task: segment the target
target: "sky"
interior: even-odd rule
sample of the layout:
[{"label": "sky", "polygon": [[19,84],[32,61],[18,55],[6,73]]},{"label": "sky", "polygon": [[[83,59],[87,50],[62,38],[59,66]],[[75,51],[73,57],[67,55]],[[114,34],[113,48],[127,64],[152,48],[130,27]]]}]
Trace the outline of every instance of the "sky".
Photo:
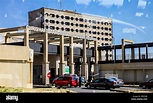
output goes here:
[{"label": "sky", "polygon": [[[0,7],[0,28],[5,28],[21,26],[28,25],[28,12],[31,11],[38,9],[42,7],[52,8],[54,9],[71,10],[75,11],[79,13],[83,13],[101,16],[108,18],[111,18],[113,22],[113,35],[114,39],[113,43],[116,44],[121,44],[121,39],[133,40],[135,42],[133,43],[138,43],[153,42],[152,32],[153,28],[153,0],[1,0]],[[0,42],[3,38],[2,35],[1,37],[0,35]]]}]

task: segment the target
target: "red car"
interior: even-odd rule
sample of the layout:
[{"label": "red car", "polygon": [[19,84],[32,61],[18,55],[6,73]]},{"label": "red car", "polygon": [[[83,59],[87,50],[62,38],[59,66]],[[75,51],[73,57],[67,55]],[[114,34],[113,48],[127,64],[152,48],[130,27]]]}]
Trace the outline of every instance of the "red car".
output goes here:
[{"label": "red car", "polygon": [[75,87],[79,86],[79,82],[77,78],[73,76],[61,76],[63,77],[58,77],[58,78],[52,81],[52,85],[56,87],[59,86],[60,87],[65,86],[70,87],[74,86]]}]

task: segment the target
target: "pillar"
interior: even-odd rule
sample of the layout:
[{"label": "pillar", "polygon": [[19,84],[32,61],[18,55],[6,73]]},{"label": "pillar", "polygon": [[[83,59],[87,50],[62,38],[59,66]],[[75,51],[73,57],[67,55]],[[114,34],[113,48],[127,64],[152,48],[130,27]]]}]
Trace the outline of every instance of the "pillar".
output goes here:
[{"label": "pillar", "polygon": [[59,70],[59,76],[62,76],[64,73],[65,68],[64,57],[64,36],[62,35],[60,35],[60,57]]},{"label": "pillar", "polygon": [[124,39],[122,39],[122,63],[124,63],[125,59],[125,52],[124,43]]},{"label": "pillar", "polygon": [[141,48],[139,47],[138,49],[139,59],[141,59]]},{"label": "pillar", "polygon": [[70,41],[69,43],[70,47],[69,45],[70,49],[69,47],[69,54],[70,52],[69,56],[69,60],[70,72],[72,74],[74,74],[74,64],[73,51],[73,37],[69,37]]},{"label": "pillar", "polygon": [[134,48],[131,48],[131,59],[135,59],[135,53]]},{"label": "pillar", "polygon": [[88,68],[86,61],[87,63],[86,52],[86,39],[83,39],[83,60],[81,70],[81,75],[85,77],[85,80],[88,80],[88,69],[87,66]]},{"label": "pillar", "polygon": [[99,73],[98,60],[98,42],[96,41],[94,41],[94,48],[95,58],[94,71],[94,76],[95,74],[94,78],[95,78],[99,77]]},{"label": "pillar", "polygon": [[27,25],[26,27],[24,37],[24,46],[29,46],[29,30]]},{"label": "pillar", "polygon": [[146,44],[146,59],[148,59],[148,44]]},{"label": "pillar", "polygon": [[44,33],[44,37],[43,46],[43,58],[42,71],[42,83],[46,85],[50,84],[49,83],[49,78],[47,76],[48,71],[49,73],[49,68],[48,55],[48,33]]}]

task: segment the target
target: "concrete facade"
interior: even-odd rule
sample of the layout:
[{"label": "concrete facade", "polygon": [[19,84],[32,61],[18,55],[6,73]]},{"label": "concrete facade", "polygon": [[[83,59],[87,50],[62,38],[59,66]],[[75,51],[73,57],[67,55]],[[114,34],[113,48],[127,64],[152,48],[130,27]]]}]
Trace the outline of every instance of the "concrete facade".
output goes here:
[{"label": "concrete facade", "polygon": [[[131,40],[122,39],[122,44],[120,45],[109,46],[103,47],[99,47],[98,49],[99,53],[101,51],[107,51],[115,48],[113,58],[113,60],[109,60],[108,57],[108,55],[105,55],[104,60],[103,59],[99,59],[99,71],[100,75],[98,76],[102,76],[113,75],[118,76],[118,77],[123,79],[125,83],[138,83],[146,81],[153,78],[153,63],[152,65],[153,59],[153,51],[152,53],[153,44],[152,42],[142,43],[135,43]],[[117,53],[116,50],[121,50],[120,58],[117,57]],[[126,42],[130,43],[131,44],[126,44]],[[127,53],[127,50],[130,50],[130,52],[128,51]],[[142,48],[144,49],[142,52]],[[98,58],[102,58],[101,56]],[[137,49],[139,50],[136,50]]]},{"label": "concrete facade", "polygon": [[33,59],[32,54],[33,56],[33,50],[25,46],[21,47],[22,46],[14,46],[4,45],[0,45],[0,77],[0,86],[13,87],[29,88],[33,88]]},{"label": "concrete facade", "polygon": [[123,79],[125,83],[137,83],[146,81],[152,78],[153,78],[153,66],[152,62],[143,62],[139,63],[125,63],[109,64],[99,64],[100,69],[99,73],[101,73],[98,75],[103,77],[107,75],[108,74],[116,74],[118,77]]},{"label": "concrete facade", "polygon": [[[71,34],[72,36],[75,35],[83,36],[95,38],[98,42],[98,46],[109,45],[113,44],[112,43],[112,19],[96,15],[88,14],[83,14],[72,11],[66,10],[60,10],[48,8],[42,8],[35,10],[31,11],[28,13],[29,17],[29,24],[30,26],[34,26],[41,27],[48,30],[54,30]],[[91,46],[95,46],[93,42],[89,42]],[[80,43],[82,42],[78,42],[76,43]],[[51,41],[50,43],[52,43]],[[55,41],[54,42],[55,44]]]}]

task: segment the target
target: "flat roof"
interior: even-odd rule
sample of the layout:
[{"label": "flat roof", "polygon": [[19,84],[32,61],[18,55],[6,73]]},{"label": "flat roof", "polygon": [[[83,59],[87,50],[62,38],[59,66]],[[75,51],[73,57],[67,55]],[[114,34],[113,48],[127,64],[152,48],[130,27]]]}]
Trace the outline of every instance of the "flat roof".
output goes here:
[{"label": "flat roof", "polygon": [[[96,41],[96,38],[89,37],[85,35],[72,35],[71,33],[60,31],[54,30],[50,30],[33,26],[18,26],[20,27],[16,27],[10,28],[0,29],[0,33],[7,33],[7,36],[11,36],[9,37],[13,36],[22,37],[20,36],[24,37],[25,31],[26,29],[30,31],[29,34],[29,39],[33,39],[32,38],[37,41],[38,40],[43,40],[43,36],[42,33],[48,33],[48,36],[49,42],[59,42],[60,40],[60,35],[66,36],[64,38],[65,42],[63,43],[67,43],[69,42],[69,38],[67,37],[74,37],[74,42],[80,42],[81,44],[82,40],[82,39],[86,39],[88,41]],[[14,32],[15,31],[17,32]]]}]

